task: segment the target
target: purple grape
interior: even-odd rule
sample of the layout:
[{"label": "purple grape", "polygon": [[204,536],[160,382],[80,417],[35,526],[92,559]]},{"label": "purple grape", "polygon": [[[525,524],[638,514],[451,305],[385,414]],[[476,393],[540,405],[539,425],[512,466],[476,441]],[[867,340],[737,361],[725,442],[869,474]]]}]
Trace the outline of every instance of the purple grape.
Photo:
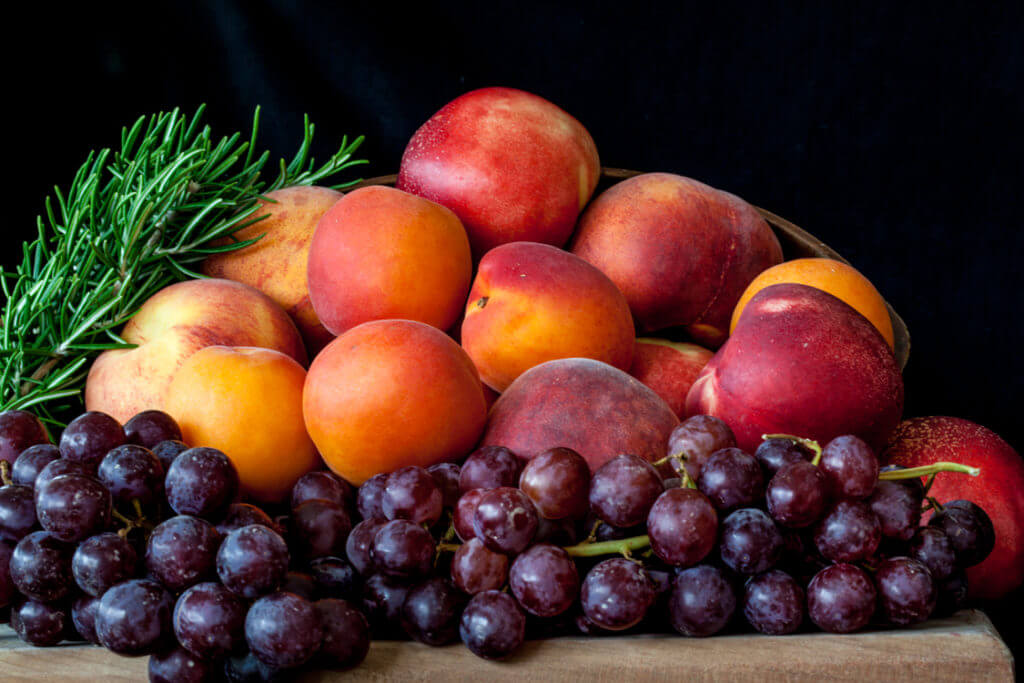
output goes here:
[{"label": "purple grape", "polygon": [[908,551],[909,556],[919,561],[927,567],[936,583],[941,583],[953,575],[957,568],[955,548],[947,535],[941,529],[931,526],[919,528],[909,544]]},{"label": "purple grape", "polygon": [[655,501],[664,491],[662,480],[656,469],[646,460],[634,455],[620,455],[606,462],[594,472],[591,482],[589,496],[590,505],[594,513],[603,521],[617,527],[629,527],[640,523],[644,520]]},{"label": "purple grape", "polygon": [[698,484],[699,490],[707,496],[719,511],[725,511],[752,505],[764,497],[764,481],[761,468],[754,458],[738,448],[727,448],[715,452],[703,463]]},{"label": "purple grape", "polygon": [[170,590],[177,593],[193,585],[213,578],[221,542],[221,537],[210,523],[199,518],[180,514],[163,522],[155,528],[148,539],[145,556],[146,566],[150,574]]},{"label": "purple grape", "polygon": [[72,605],[71,618],[74,629],[83,639],[95,645],[101,645],[97,636],[95,623],[100,601],[99,597],[85,595],[77,598]]},{"label": "purple grape", "polygon": [[90,596],[99,597],[114,585],[131,578],[135,575],[138,562],[137,554],[131,544],[117,533],[106,532],[91,537],[82,542],[74,551],[71,566],[75,581],[81,590]]},{"label": "purple grape", "polygon": [[49,603],[57,601],[68,595],[73,584],[71,565],[73,546],[61,540],[48,531],[36,531],[27,535],[16,544],[10,560],[9,569],[11,578],[20,593],[32,600]]},{"label": "purple grape", "polygon": [[552,617],[562,614],[572,606],[579,594],[580,581],[576,566],[570,556],[561,548],[548,544],[536,544],[514,559],[509,570],[509,584],[512,592],[519,603],[529,613],[539,617]]},{"label": "purple grape", "polygon": [[880,604],[887,618],[891,623],[902,626],[923,622],[930,616],[936,607],[937,597],[937,588],[930,573],[924,564],[914,559],[906,557],[895,557],[885,559],[880,563],[874,577]]},{"label": "purple grape", "polygon": [[713,548],[717,537],[718,524],[717,511],[705,495],[694,489],[680,488],[663,492],[654,503],[647,517],[648,534],[653,552],[666,563],[680,567],[693,565],[704,559]]},{"label": "purple grape", "polygon": [[212,448],[191,448],[177,456],[167,471],[165,482],[167,500],[173,510],[180,515],[191,515],[213,521],[223,516],[238,491],[239,483],[237,471],[224,453]]},{"label": "purple grape", "polygon": [[699,479],[703,462],[713,453],[719,450],[736,446],[735,436],[726,423],[718,418],[706,415],[694,415],[684,420],[674,428],[669,437],[667,450],[669,455],[680,455],[685,458],[686,470],[690,478],[695,481]]},{"label": "purple grape", "polygon": [[292,488],[291,499],[291,508],[294,509],[306,501],[315,499],[328,500],[348,510],[354,501],[355,491],[349,483],[331,472],[323,471],[314,471],[307,473],[300,477]]},{"label": "purple grape", "polygon": [[65,605],[49,604],[29,599],[20,603],[16,608],[12,609],[10,621],[13,629],[22,640],[36,647],[44,647],[56,645],[63,640],[68,631],[71,624],[69,612]]},{"label": "purple grape", "polygon": [[131,656],[154,653],[171,638],[171,615],[174,603],[169,593],[157,582],[145,579],[134,579],[119,584],[109,589],[101,598],[95,619],[96,633],[101,645],[118,654]]},{"label": "purple grape", "polygon": [[289,571],[286,575],[285,579],[280,589],[283,592],[290,592],[311,601],[317,599],[317,586],[310,574],[294,571]]},{"label": "purple grape", "polygon": [[37,417],[26,411],[18,410],[0,412],[0,460],[13,463],[22,452],[33,445],[49,443],[49,436],[43,424]]},{"label": "purple grape", "polygon": [[400,627],[401,621],[402,607],[410,587],[404,580],[388,576],[384,574],[374,574],[366,580],[362,597],[362,607],[369,620],[379,634],[384,635],[389,635],[393,633]]},{"label": "purple grape", "polygon": [[809,526],[819,519],[825,510],[828,497],[828,485],[825,476],[819,468],[808,462],[798,462],[785,466],[777,471],[770,481],[766,491],[767,508],[772,517],[780,524],[794,528],[801,528]]},{"label": "purple grape", "polygon": [[467,598],[446,579],[434,577],[426,580],[409,590],[402,607],[402,624],[405,631],[412,638],[428,645],[439,646],[453,641],[458,637],[459,619]]},{"label": "purple grape", "polygon": [[205,660],[222,658],[245,647],[245,634],[246,605],[238,596],[216,582],[207,582],[193,585],[180,596],[173,610],[173,630],[181,646],[195,656]]},{"label": "purple grape", "polygon": [[643,567],[635,562],[624,558],[612,558],[601,561],[590,570],[581,585],[580,600],[584,615],[593,623],[607,630],[619,631],[632,627],[643,619],[655,598],[654,588]]},{"label": "purple grape", "polygon": [[167,441],[181,441],[182,433],[178,424],[171,416],[164,412],[157,410],[148,410],[137,414],[128,420],[123,427],[127,443],[141,446],[147,449],[151,449],[159,443]]},{"label": "purple grape", "polygon": [[290,520],[290,529],[289,540],[299,555],[307,559],[343,554],[347,537],[351,529],[351,521],[346,509],[329,500],[313,499],[301,504],[293,510]]},{"label": "purple grape", "polygon": [[490,550],[476,537],[458,547],[453,556],[451,566],[451,578],[456,587],[471,596],[489,590],[496,590],[504,586],[508,578],[509,568],[509,560],[507,556]]},{"label": "purple grape", "polygon": [[495,660],[503,659],[513,653],[521,647],[525,638],[526,618],[512,597],[498,590],[488,590],[475,595],[466,606],[461,616],[459,630],[461,638],[469,650],[479,657]]},{"label": "purple grape", "polygon": [[268,666],[284,669],[297,667],[310,660],[320,647],[323,639],[323,631],[317,611],[312,603],[294,594],[278,592],[260,598],[251,605],[245,620],[245,636],[250,649],[257,658]]},{"label": "purple grape", "polygon": [[852,435],[838,436],[828,442],[823,449],[819,466],[828,481],[830,494],[837,499],[859,500],[870,496],[878,479],[879,469],[878,459],[870,446],[860,438]]},{"label": "purple grape", "polygon": [[357,493],[357,509],[361,517],[365,520],[373,519],[388,520],[382,508],[382,498],[387,479],[387,473],[380,473],[372,477],[360,486]]},{"label": "purple grape", "polygon": [[516,487],[524,462],[509,449],[498,446],[483,446],[469,455],[461,467],[459,485],[463,494],[473,489],[491,489],[501,487]]},{"label": "purple grape", "polygon": [[735,572],[746,575],[758,574],[774,567],[781,556],[784,541],[781,533],[776,525],[768,515],[759,509],[747,508],[733,511],[721,522],[720,551],[723,563]]},{"label": "purple grape", "polygon": [[457,535],[464,542],[476,537],[473,525],[477,506],[486,491],[485,489],[474,489],[463,493],[458,500],[453,511],[453,525]]},{"label": "purple grape", "polygon": [[376,569],[370,554],[370,549],[376,533],[388,522],[384,520],[368,519],[357,524],[350,533],[345,543],[345,554],[348,560],[360,574],[365,576],[373,573]]},{"label": "purple grape", "polygon": [[217,679],[218,663],[199,659],[183,648],[178,647],[164,651],[152,654],[148,662],[148,674],[150,683],[204,683]]},{"label": "purple grape", "polygon": [[945,504],[940,511],[933,515],[928,524],[943,531],[950,540],[956,555],[958,565],[963,568],[974,566],[988,557],[994,547],[995,541],[995,533],[992,521],[982,508],[967,500],[957,500]]},{"label": "purple grape", "polygon": [[882,537],[880,524],[876,515],[866,503],[852,500],[840,500],[825,515],[818,524],[814,533],[814,541],[819,552],[826,558],[835,562],[856,562],[865,560],[873,555],[878,548]]},{"label": "purple grape", "polygon": [[745,586],[744,605],[744,615],[749,624],[759,632],[771,635],[782,635],[794,632],[801,626],[804,616],[805,592],[790,575],[776,569],[751,578]]},{"label": "purple grape", "polygon": [[0,608],[5,608],[9,606],[15,598],[17,594],[17,589],[12,579],[10,571],[10,561],[13,555],[14,546],[6,542],[0,541]]},{"label": "purple grape", "polygon": [[432,465],[426,468],[433,478],[442,495],[443,507],[449,509],[453,509],[461,494],[459,483],[461,473],[461,469],[458,464],[445,462]]},{"label": "purple grape", "polygon": [[60,458],[59,449],[54,445],[46,443],[31,446],[23,451],[12,464],[11,479],[14,484],[33,488],[39,472],[48,464]]},{"label": "purple grape", "polygon": [[432,569],[436,542],[427,530],[407,520],[393,520],[381,527],[375,535],[370,547],[370,555],[378,570],[389,575],[399,577],[411,577],[426,576]]},{"label": "purple grape", "polygon": [[582,519],[588,513],[591,476],[589,466],[584,458],[572,449],[557,447],[547,450],[528,461],[523,469],[519,479],[519,487],[533,502],[541,518],[553,520],[566,519]]},{"label": "purple grape", "polygon": [[323,599],[314,603],[323,631],[323,640],[317,658],[319,664],[332,669],[349,669],[357,666],[365,660],[370,646],[369,627],[366,618],[349,603],[338,599]]},{"label": "purple grape", "polygon": [[358,599],[362,584],[361,576],[348,561],[339,557],[320,557],[310,562],[310,572],[317,588],[317,595],[322,598],[350,600]]},{"label": "purple grape", "polygon": [[158,457],[146,448],[136,445],[124,445],[113,449],[106,454],[100,463],[97,473],[98,478],[111,493],[115,505],[122,509],[131,510],[136,500],[143,509],[154,510],[163,500],[165,472]]},{"label": "purple grape", "polygon": [[549,543],[562,546],[576,545],[579,539],[576,522],[569,518],[554,520],[539,517],[537,531],[534,537],[534,543]]},{"label": "purple grape", "polygon": [[834,633],[849,633],[859,630],[868,624],[875,609],[876,601],[876,589],[868,575],[861,569],[851,564],[841,563],[829,566],[818,572],[811,580],[807,588],[808,613],[812,621],[822,630]]},{"label": "purple grape", "polygon": [[922,499],[913,488],[897,481],[879,480],[867,502],[879,520],[883,536],[907,542],[915,533],[920,523]]},{"label": "purple grape", "polygon": [[767,474],[771,476],[784,466],[798,462],[810,462],[814,456],[813,451],[799,442],[784,438],[765,439],[756,449],[754,456]]},{"label": "purple grape", "polygon": [[69,542],[76,542],[106,529],[110,525],[112,506],[111,494],[98,480],[85,475],[67,474],[51,479],[35,491],[36,513],[41,526],[62,540]]},{"label": "purple grape", "polygon": [[156,444],[151,449],[154,455],[160,460],[163,470],[166,474],[174,460],[183,452],[189,448],[184,442],[175,440],[168,440]]},{"label": "purple grape", "polygon": [[95,472],[97,466],[108,451],[127,442],[124,431],[120,423],[110,416],[101,412],[91,411],[78,416],[67,425],[62,434],[59,445],[61,456],[66,459],[83,463],[91,472]]},{"label": "purple grape", "polygon": [[254,505],[243,503],[233,503],[228,509],[221,521],[214,526],[217,532],[224,536],[236,529],[255,524],[263,525],[279,533],[281,532],[278,526],[262,509]]},{"label": "purple grape", "polygon": [[442,493],[431,474],[421,467],[411,466],[401,468],[388,475],[381,498],[382,509],[387,519],[408,519],[414,523],[431,525],[439,521],[443,508]]},{"label": "purple grape", "polygon": [[77,474],[81,475],[92,476],[92,473],[88,467],[80,462],[65,459],[61,458],[53,461],[42,468],[37,475],[34,486],[34,490],[38,490],[49,481],[59,476],[67,474]]},{"label": "purple grape", "polygon": [[529,546],[536,533],[538,525],[538,516],[532,502],[527,495],[518,489],[504,486],[486,491],[481,497],[477,505],[473,520],[474,535],[493,551],[516,555]]},{"label": "purple grape", "polygon": [[283,582],[288,570],[289,556],[287,546],[279,534],[262,525],[250,525],[231,532],[222,542],[216,554],[216,570],[222,584],[237,595],[247,599],[253,599],[278,589]]},{"label": "purple grape", "polygon": [[733,588],[722,570],[708,565],[700,565],[680,571],[673,582],[672,591],[669,597],[669,616],[672,626],[681,634],[686,636],[701,637],[713,635],[723,629],[728,623],[736,609],[736,596]]},{"label": "purple grape", "polygon": [[252,652],[247,652],[243,655],[233,656],[224,660],[224,677],[231,683],[287,683],[294,680],[294,676],[288,675],[294,672],[269,666],[260,661]]},{"label": "purple grape", "polygon": [[27,486],[19,485],[8,485],[0,487],[0,540],[16,542],[38,527],[33,490]]},{"label": "purple grape", "polygon": [[933,613],[937,616],[950,616],[966,606],[968,602],[968,583],[966,574],[963,570],[959,570],[945,580],[938,582],[936,607]]}]

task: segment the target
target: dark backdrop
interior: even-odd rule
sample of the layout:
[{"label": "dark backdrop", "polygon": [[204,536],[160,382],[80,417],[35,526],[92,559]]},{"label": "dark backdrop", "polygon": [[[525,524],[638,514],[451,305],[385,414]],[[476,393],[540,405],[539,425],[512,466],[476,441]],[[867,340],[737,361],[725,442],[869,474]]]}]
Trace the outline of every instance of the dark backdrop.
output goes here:
[{"label": "dark backdrop", "polygon": [[[952,414],[984,423],[1024,449],[1024,423],[1018,414],[1024,381],[1024,310],[1019,262],[1024,251],[1020,203],[1024,173],[1024,57],[1021,9],[981,3],[960,7],[938,2],[913,8],[902,3],[806,10],[767,4],[671,3],[649,7],[537,7],[518,2],[421,4],[409,10],[388,2],[367,7],[250,1],[180,2],[140,17],[137,4],[65,11],[38,2],[27,21],[6,24],[4,101],[10,117],[4,147],[9,175],[1,237],[5,267],[15,262],[17,242],[31,234],[45,195],[54,184],[66,185],[90,148],[115,143],[121,126],[151,111],[209,103],[208,120],[220,131],[246,130],[255,104],[263,105],[263,144],[277,155],[290,155],[297,146],[303,112],[317,122],[317,158],[326,158],[343,134],[365,134],[366,176],[395,172],[408,136],[444,103],[466,90],[487,85],[512,85],[544,95],[579,118],[595,138],[604,165],[682,173],[721,187],[794,221],[837,249],[874,282],[910,326],[913,344],[907,372],[907,415]],[[1021,599],[996,614],[1005,633]]]}]

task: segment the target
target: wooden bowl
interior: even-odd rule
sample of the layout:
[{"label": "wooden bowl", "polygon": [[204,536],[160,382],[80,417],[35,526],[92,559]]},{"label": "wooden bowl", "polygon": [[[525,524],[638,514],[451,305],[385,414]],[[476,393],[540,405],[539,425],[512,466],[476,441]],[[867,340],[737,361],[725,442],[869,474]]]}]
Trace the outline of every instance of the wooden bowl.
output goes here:
[{"label": "wooden bowl", "polygon": [[[786,260],[807,257],[821,257],[828,258],[850,264],[841,255],[820,240],[794,224],[760,207],[755,207],[770,225],[780,240]],[[894,353],[901,368],[905,368],[909,357],[910,345],[909,332],[903,320],[887,302],[886,304],[892,324],[894,336]],[[643,173],[639,171],[604,167],[595,195],[616,183]],[[387,175],[364,180],[353,188],[374,185],[395,185],[397,175]]]}]

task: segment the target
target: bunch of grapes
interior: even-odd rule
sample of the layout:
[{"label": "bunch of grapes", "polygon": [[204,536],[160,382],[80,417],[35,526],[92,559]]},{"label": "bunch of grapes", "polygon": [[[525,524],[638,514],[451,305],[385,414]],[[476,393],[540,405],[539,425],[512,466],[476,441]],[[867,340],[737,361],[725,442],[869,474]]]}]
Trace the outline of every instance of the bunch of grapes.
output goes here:
[{"label": "bunch of grapes", "polygon": [[[655,463],[621,454],[592,472],[584,458],[569,448],[553,448],[526,462],[505,447],[482,446],[462,462],[403,468],[371,478],[357,489],[327,471],[310,472],[295,483],[290,500],[277,508],[240,502],[239,479],[227,456],[211,448],[187,448],[171,417],[151,410],[122,425],[102,413],[86,413],[68,425],[56,447],[29,413],[0,414],[0,447],[19,452],[0,492],[0,606],[9,606],[10,623],[25,641],[47,646],[68,638],[83,638],[124,655],[150,655],[151,680],[271,680],[304,667],[349,668],[364,660],[372,638],[410,638],[435,646],[460,640],[475,654],[493,660],[510,656],[530,637],[651,631],[705,637],[730,628],[785,635],[809,626],[844,634],[874,623],[909,625],[963,607],[966,597],[965,569],[983,560],[994,546],[994,527],[985,512],[966,500],[941,504],[927,495],[934,473],[972,469],[947,462],[913,470],[882,469],[870,447],[855,436],[840,436],[823,446],[799,437],[772,435],[752,455],[739,450],[727,425],[714,417],[692,416],[672,432],[665,459]],[[934,510],[924,527],[921,513]]]}]

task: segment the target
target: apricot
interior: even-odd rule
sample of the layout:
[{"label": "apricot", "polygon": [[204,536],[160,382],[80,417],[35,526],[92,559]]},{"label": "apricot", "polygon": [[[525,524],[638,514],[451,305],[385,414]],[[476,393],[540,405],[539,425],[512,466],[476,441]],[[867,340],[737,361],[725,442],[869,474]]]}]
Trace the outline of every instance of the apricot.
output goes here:
[{"label": "apricot", "polygon": [[610,279],[590,264],[556,247],[532,242],[516,242],[494,248],[483,257],[469,297],[461,330],[462,345],[473,360],[485,384],[501,392],[526,370],[550,360],[577,357],[599,360],[623,370],[628,369],[633,356],[634,328],[628,303]]},{"label": "apricot", "polygon": [[453,212],[434,202],[386,186],[370,186],[353,191],[334,204],[319,220],[310,249],[307,273],[310,297],[315,311],[327,329],[336,335],[366,321],[397,318],[420,321],[440,329],[449,329],[460,315],[472,277],[472,261],[466,231]]},{"label": "apricot", "polygon": [[356,486],[375,475],[413,465],[424,467],[464,456],[473,448],[483,429],[487,413],[483,387],[471,359],[450,337],[430,325],[410,320],[381,320],[361,324],[336,337],[314,360],[309,370],[303,393],[303,412],[307,430],[331,470]]},{"label": "apricot", "polygon": [[238,471],[242,493],[248,498],[265,503],[276,503],[286,499],[295,483],[302,475],[317,468],[321,462],[312,441],[306,433],[302,412],[302,394],[306,373],[302,366],[286,355],[274,350],[250,347],[211,346],[198,351],[185,361],[173,377],[167,392],[167,410],[180,424],[184,441],[194,447],[213,447],[225,452]]}]

